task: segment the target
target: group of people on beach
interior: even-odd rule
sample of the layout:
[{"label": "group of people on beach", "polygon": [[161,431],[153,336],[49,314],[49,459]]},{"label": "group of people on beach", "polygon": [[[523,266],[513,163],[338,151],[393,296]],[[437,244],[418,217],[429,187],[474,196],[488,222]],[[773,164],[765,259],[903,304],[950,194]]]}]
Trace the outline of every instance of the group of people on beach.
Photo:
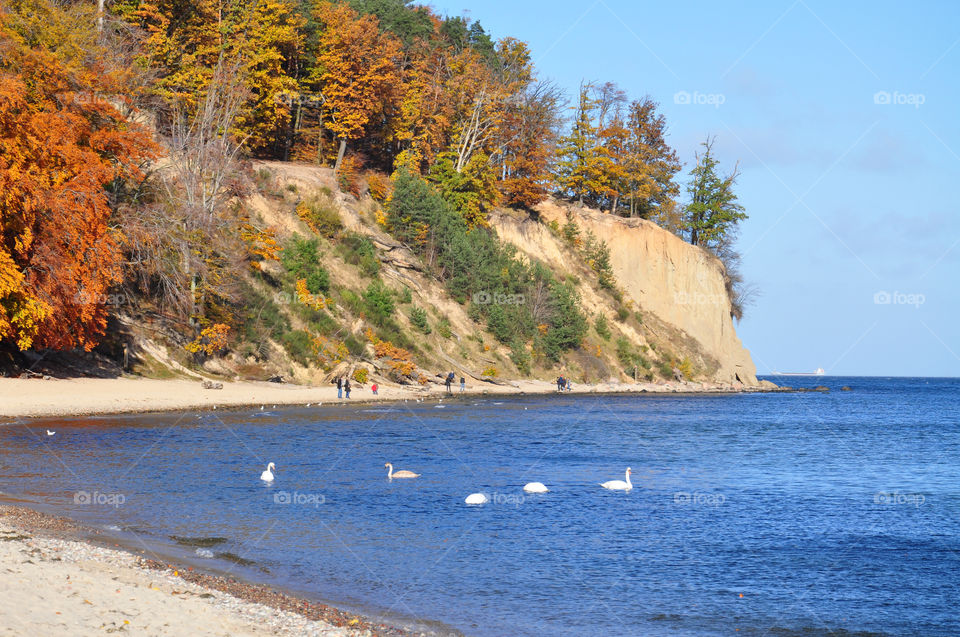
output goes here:
[{"label": "group of people on beach", "polygon": [[[349,376],[340,375],[332,382],[336,384],[337,390],[337,398],[341,399],[345,398],[349,400],[352,388]],[[446,376],[444,382],[448,394],[452,394],[452,386],[455,381],[456,377],[452,370]],[[462,394],[465,390],[465,376],[460,376],[460,391]],[[374,395],[378,395],[379,386],[375,383],[371,385],[371,390]]]},{"label": "group of people on beach", "polygon": [[[338,399],[346,398],[350,400],[351,385],[349,376],[339,376],[333,381],[337,387],[337,395]],[[448,394],[452,394],[452,386],[456,379],[455,373],[451,371],[445,376],[444,383]],[[460,376],[460,393],[465,392],[465,376]],[[371,386],[372,394],[378,395],[379,386],[375,383]]]},{"label": "group of people on beach", "polygon": [[[337,387],[337,395],[338,399],[346,398],[350,400],[351,385],[349,376],[338,376],[334,381]],[[568,391],[572,391],[572,381],[561,375],[556,380],[558,392]],[[447,394],[453,394],[452,386],[456,379],[455,373],[451,371],[446,374],[444,381]],[[460,380],[460,393],[465,392],[465,377],[461,375]],[[378,386],[375,382],[371,387],[373,395],[378,395]]]},{"label": "group of people on beach", "polygon": [[351,386],[349,377],[339,376],[335,380],[337,388],[338,393],[337,398],[342,400],[345,391],[346,399],[350,399]]},{"label": "group of people on beach", "polygon": [[[454,382],[456,377],[453,371],[450,371],[445,378],[445,384],[446,390],[448,394],[452,394],[452,385]],[[460,379],[460,393],[463,393],[465,390],[465,377],[461,376]]]},{"label": "group of people on beach", "polygon": [[[338,376],[334,382],[336,383],[338,393],[337,397],[340,399],[344,398],[344,393],[346,399],[350,399],[351,385],[349,376]],[[372,395],[378,395],[379,386],[375,382],[371,387]]]}]

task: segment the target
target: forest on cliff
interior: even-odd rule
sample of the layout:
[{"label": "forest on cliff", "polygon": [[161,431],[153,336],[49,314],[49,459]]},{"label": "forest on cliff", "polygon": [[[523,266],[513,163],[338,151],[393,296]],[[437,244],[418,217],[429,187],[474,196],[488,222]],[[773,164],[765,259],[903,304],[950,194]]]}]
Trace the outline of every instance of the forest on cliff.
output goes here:
[{"label": "forest on cliff", "polygon": [[[279,342],[294,360],[328,370],[372,350],[395,379],[417,379],[413,360],[428,356],[411,336],[450,328],[409,299],[409,292],[380,280],[385,245],[395,241],[418,260],[418,267],[509,355],[510,365],[521,373],[556,363],[565,353],[585,348],[588,332],[609,346],[621,371],[654,370],[666,375],[689,358],[672,351],[655,355],[623,334],[612,340],[605,315],[583,305],[576,280],[519,256],[487,226],[490,212],[502,206],[529,211],[550,196],[622,216],[647,218],[725,261],[732,314],[742,312],[735,250],[736,224],[746,216],[734,193],[737,170],[723,174],[707,138],[681,188],[682,163],[667,141],[667,122],[650,96],[630,97],[614,83],[585,81],[572,97],[536,72],[526,43],[513,38],[493,39],[477,21],[441,16],[408,0],[113,1],[4,0],[0,7],[0,346],[10,357],[29,351],[92,349],[109,336],[121,314],[160,317],[163,331],[198,363],[233,349],[249,360],[268,356],[259,342]],[[643,308],[627,308],[611,271],[607,245],[579,231],[573,212],[556,232],[586,267],[622,322]],[[269,161],[331,168],[331,184],[301,191],[264,167]],[[255,195],[290,213],[300,226],[293,232],[250,208]],[[343,223],[347,207],[368,220],[359,233]],[[294,310],[273,307],[270,290],[293,298]],[[360,278],[339,282],[331,267],[341,264]],[[488,298],[523,298],[523,303],[491,303]]]}]

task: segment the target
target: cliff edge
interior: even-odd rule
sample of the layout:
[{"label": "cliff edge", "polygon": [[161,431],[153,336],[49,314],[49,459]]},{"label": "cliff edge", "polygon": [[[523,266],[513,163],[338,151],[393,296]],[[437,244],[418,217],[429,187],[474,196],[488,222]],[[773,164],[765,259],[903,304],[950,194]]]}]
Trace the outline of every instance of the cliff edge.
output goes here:
[{"label": "cliff edge", "polygon": [[570,206],[549,199],[536,207],[541,223],[529,218],[524,219],[503,210],[491,216],[490,223],[502,239],[513,244],[529,257],[539,259],[554,267],[564,268],[569,260],[563,242],[547,225],[561,226],[566,223],[568,211],[584,232],[591,232],[609,247],[611,265],[619,287],[634,306],[695,341],[703,358],[714,363],[711,375],[715,381],[727,383],[741,382],[746,386],[758,386],[755,366],[748,351],[737,336],[731,315],[731,305],[725,286],[723,266],[719,260],[702,249],[687,243],[675,235],[646,220],[621,218],[590,209]]}]

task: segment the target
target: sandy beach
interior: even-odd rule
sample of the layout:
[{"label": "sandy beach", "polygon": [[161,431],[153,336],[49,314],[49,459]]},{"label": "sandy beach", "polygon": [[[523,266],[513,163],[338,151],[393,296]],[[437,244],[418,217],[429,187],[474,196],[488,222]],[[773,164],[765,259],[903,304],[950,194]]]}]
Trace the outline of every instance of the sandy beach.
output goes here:
[{"label": "sandy beach", "polygon": [[320,604],[300,600],[262,586],[247,584],[230,578],[208,575],[76,539],[84,530],[71,521],[16,506],[0,505],[0,590],[4,590],[4,602],[0,607],[0,633],[7,635],[77,636],[110,633],[159,636],[206,635],[249,637],[275,635],[334,637],[396,637],[411,634]]},{"label": "sandy beach", "polygon": [[[318,387],[250,381],[223,382],[223,389],[204,389],[200,380],[160,380],[122,377],[112,378],[41,379],[0,378],[0,418],[77,416],[101,414],[150,412],[249,406],[300,405],[341,402],[334,386]],[[574,384],[571,394],[612,393],[725,393],[741,391],[769,391],[777,388],[771,383],[752,388],[729,385],[693,382],[627,383]],[[376,396],[368,385],[353,387],[351,402],[388,401],[443,397],[447,392],[441,384],[423,386],[381,385]],[[473,382],[467,384],[465,394],[507,395],[556,393],[556,383],[534,380],[520,380],[497,383]],[[460,388],[456,384],[452,391],[458,395]]]}]

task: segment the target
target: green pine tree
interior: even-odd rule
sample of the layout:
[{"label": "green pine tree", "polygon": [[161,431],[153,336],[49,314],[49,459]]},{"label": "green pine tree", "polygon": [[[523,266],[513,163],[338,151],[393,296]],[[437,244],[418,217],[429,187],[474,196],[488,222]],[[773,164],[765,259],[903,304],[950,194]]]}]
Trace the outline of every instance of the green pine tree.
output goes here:
[{"label": "green pine tree", "polygon": [[690,200],[684,211],[683,229],[692,244],[715,250],[724,244],[729,234],[740,221],[748,217],[732,189],[739,173],[736,167],[727,177],[721,177],[718,173],[718,162],[712,154],[714,139],[709,137],[702,145],[705,151],[698,155],[696,163],[690,174],[691,178],[687,188]]}]

